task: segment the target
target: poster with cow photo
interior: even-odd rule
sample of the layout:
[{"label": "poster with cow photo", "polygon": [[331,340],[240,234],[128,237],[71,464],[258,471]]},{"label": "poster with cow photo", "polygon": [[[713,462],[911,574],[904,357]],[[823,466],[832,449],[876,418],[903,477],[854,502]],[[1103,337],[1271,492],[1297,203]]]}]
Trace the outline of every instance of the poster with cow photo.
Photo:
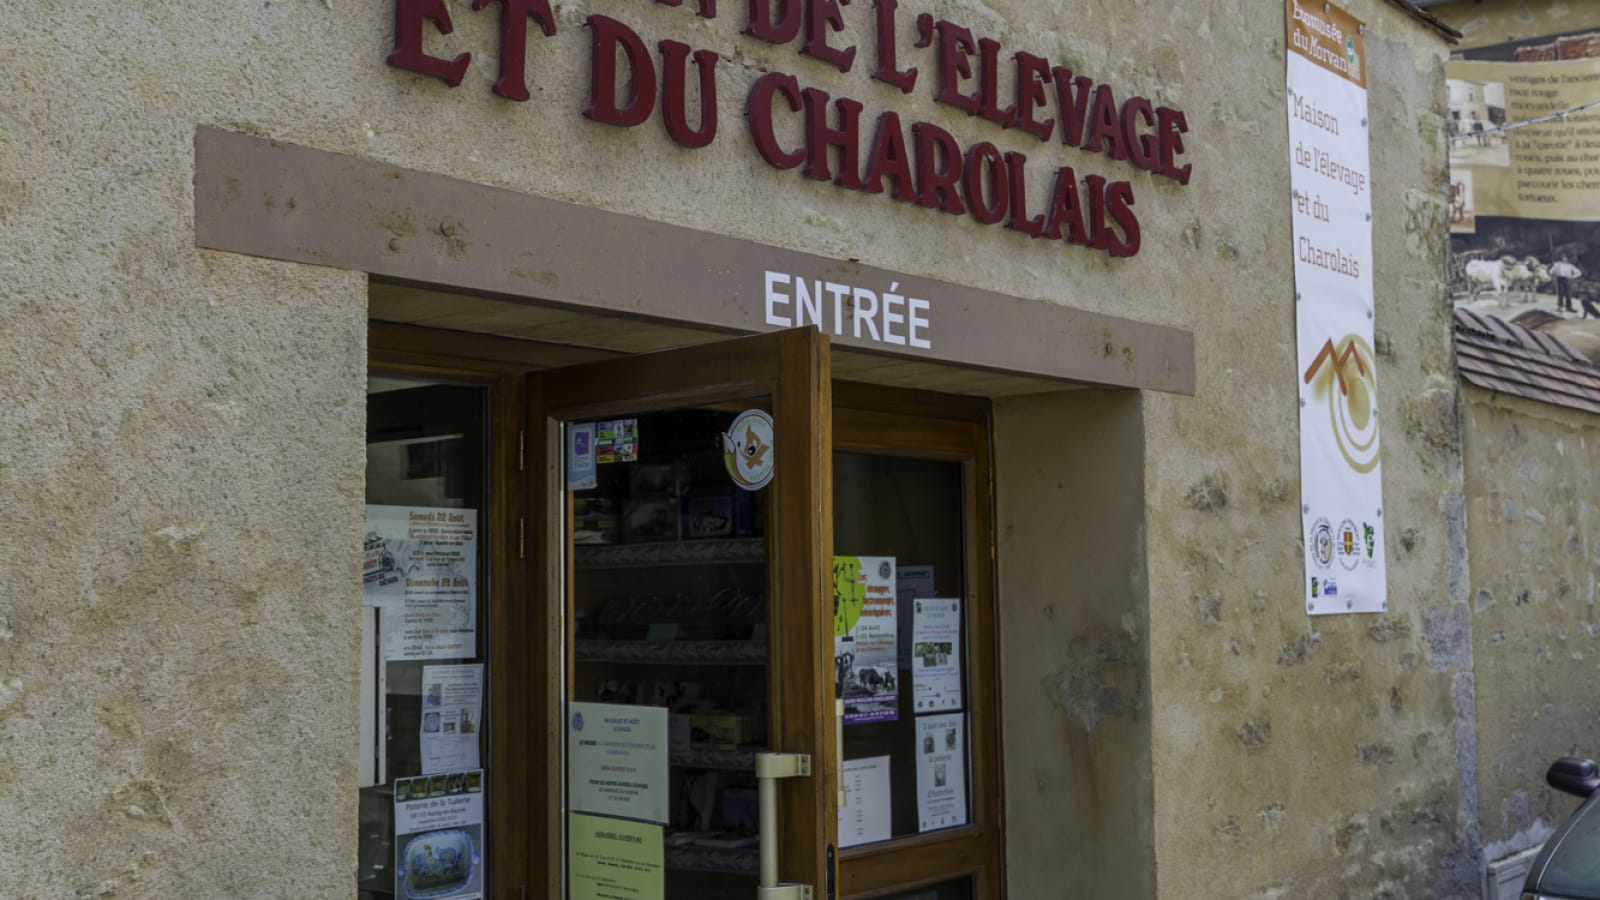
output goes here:
[{"label": "poster with cow photo", "polygon": [[895,557],[835,556],[833,566],[834,624],[836,663],[835,681],[836,695],[845,701],[844,725],[898,720],[899,672],[897,666],[897,635]]},{"label": "poster with cow photo", "polygon": [[1455,307],[1549,334],[1600,364],[1600,246],[1593,223],[1600,220],[1600,107],[1591,107],[1600,88],[1600,31],[1542,36],[1464,51],[1448,63],[1451,258],[1449,281]]}]

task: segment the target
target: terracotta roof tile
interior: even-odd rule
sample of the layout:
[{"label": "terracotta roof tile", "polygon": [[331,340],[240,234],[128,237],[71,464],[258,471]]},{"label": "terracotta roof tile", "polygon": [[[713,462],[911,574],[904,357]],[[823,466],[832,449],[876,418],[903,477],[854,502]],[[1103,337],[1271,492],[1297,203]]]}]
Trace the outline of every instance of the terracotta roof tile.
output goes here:
[{"label": "terracotta roof tile", "polygon": [[1458,371],[1467,382],[1489,390],[1594,413],[1600,414],[1600,370],[1573,348],[1551,335],[1463,309],[1453,311]]}]

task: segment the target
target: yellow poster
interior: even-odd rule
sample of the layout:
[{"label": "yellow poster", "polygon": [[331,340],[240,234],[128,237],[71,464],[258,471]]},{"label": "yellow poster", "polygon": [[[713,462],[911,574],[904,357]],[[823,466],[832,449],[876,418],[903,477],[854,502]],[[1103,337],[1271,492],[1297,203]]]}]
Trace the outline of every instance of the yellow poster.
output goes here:
[{"label": "yellow poster", "polygon": [[661,826],[608,817],[569,813],[568,836],[568,879],[570,900],[664,900],[664,867],[663,830]]}]

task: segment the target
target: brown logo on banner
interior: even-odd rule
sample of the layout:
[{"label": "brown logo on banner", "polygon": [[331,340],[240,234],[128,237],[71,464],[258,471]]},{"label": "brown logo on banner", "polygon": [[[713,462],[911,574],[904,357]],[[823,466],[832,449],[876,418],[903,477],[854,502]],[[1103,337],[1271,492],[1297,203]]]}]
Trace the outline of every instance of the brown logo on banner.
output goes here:
[{"label": "brown logo on banner", "polygon": [[1287,49],[1330,71],[1345,78],[1365,89],[1365,66],[1364,24],[1336,5],[1308,0],[1286,0],[1287,32]]}]

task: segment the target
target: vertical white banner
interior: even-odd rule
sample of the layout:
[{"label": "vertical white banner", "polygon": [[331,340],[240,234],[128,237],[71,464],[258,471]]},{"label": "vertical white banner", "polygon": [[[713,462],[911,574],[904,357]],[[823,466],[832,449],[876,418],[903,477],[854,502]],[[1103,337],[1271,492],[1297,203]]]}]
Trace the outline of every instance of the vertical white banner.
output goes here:
[{"label": "vertical white banner", "polygon": [[1303,531],[1305,546],[1304,592],[1308,614],[1376,612],[1387,608],[1385,574],[1377,384],[1373,346],[1374,314],[1371,186],[1363,24],[1332,3],[1286,0],[1288,107],[1298,363]]}]

